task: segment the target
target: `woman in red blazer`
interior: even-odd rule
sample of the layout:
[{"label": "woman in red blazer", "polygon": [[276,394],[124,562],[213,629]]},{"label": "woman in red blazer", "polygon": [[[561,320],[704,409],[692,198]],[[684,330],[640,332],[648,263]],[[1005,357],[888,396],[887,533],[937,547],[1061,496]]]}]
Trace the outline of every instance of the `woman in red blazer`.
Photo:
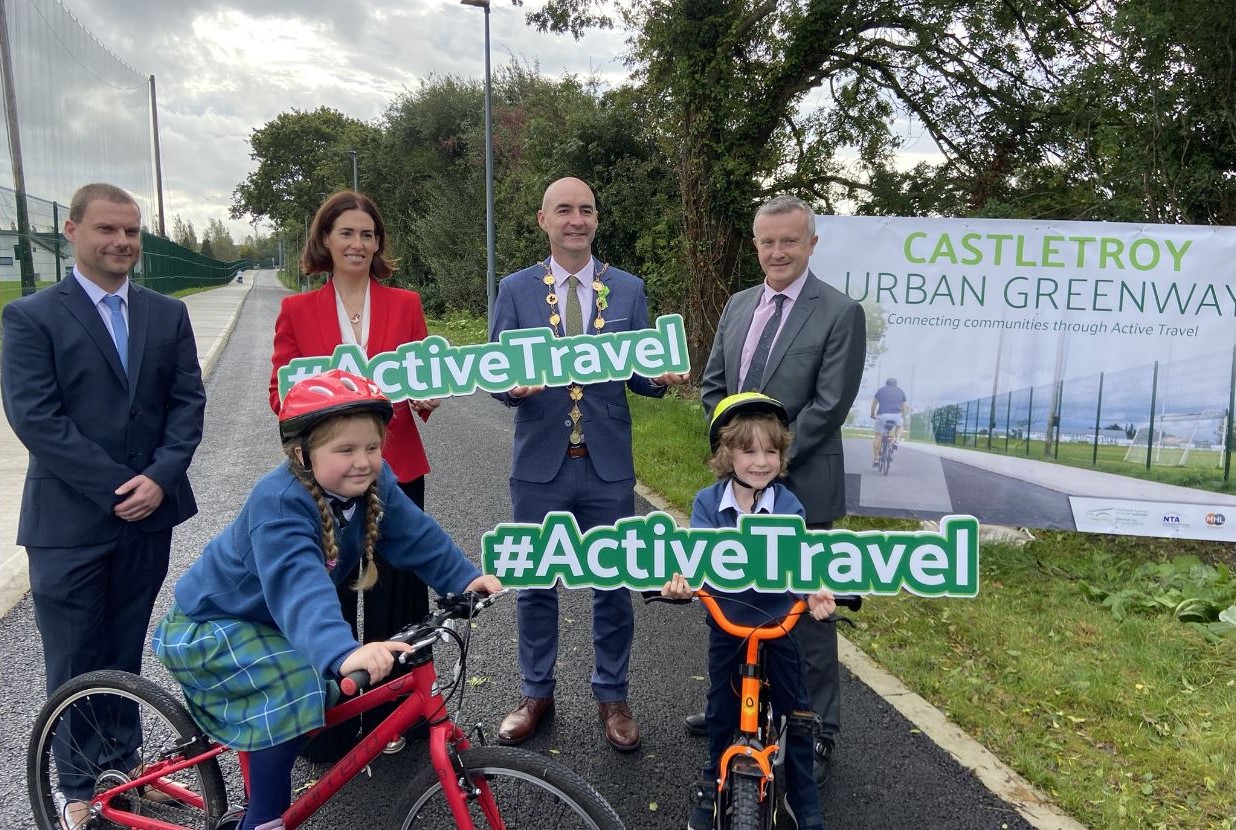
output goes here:
[{"label": "woman in red blazer", "polygon": [[[276,371],[296,357],[330,355],[340,343],[356,343],[369,355],[390,351],[405,343],[422,340],[428,333],[418,293],[382,284],[393,272],[393,263],[383,255],[386,238],[382,217],[373,201],[362,193],[346,191],[332,195],[318,210],[301,257],[301,268],[308,274],[329,273],[329,278],[322,288],[284,298],[276,324],[269,391],[271,407],[277,415],[280,408]],[[395,570],[378,559],[378,585],[364,593],[364,642],[386,640],[409,622],[419,621],[428,611],[428,591],[425,583],[409,572]],[[420,507],[424,508],[424,477],[430,470],[414,416],[426,419],[441,401],[406,401],[395,404],[383,451],[404,492]],[[343,754],[354,742],[355,726],[318,745],[311,753],[323,759]],[[347,588],[340,589],[340,600],[345,616],[355,627],[358,594]]]}]

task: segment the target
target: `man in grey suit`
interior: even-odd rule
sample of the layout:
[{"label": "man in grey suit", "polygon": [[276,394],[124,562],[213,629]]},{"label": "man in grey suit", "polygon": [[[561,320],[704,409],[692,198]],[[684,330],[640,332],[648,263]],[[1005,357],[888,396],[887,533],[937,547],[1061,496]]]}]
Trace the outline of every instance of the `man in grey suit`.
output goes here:
[{"label": "man in grey suit", "polygon": [[[8,304],[3,310],[2,393],[4,410],[15,433],[30,453],[16,539],[27,551],[36,622],[42,638],[48,693],[79,674],[105,668],[139,673],[152,606],[168,569],[172,528],[197,512],[186,471],[202,436],[205,401],[194,337],[184,303],[129,282],[128,272],[141,257],[141,212],[130,194],[112,185],[91,183],[74,194],[63,233],[76,248],[73,277]],[[120,714],[113,745],[99,746],[83,736],[58,748],[59,783],[66,800],[62,822],[67,828],[81,824],[94,787],[92,770],[133,770],[141,737],[135,711]]]},{"label": "man in grey suit", "polygon": [[[765,278],[763,283],[733,295],[725,306],[701,381],[702,402],[707,418],[724,396],[743,391],[760,391],[785,404],[793,433],[786,484],[805,506],[807,527],[827,530],[846,510],[843,452],[840,429],[857,395],[866,356],[865,315],[860,305],[841,292],[823,283],[810,272],[808,263],[817,240],[813,210],[795,197],[779,196],[759,207],[754,220],[754,242]],[[824,781],[840,724],[839,673],[835,624],[799,624],[793,632],[805,656],[808,691],[816,717],[816,778]],[[687,717],[687,728],[695,733],[704,726],[701,714]]]},{"label": "man in grey suit", "polygon": [[[493,396],[516,411],[510,491],[515,522],[540,523],[549,511],[571,511],[582,531],[634,515],[634,473],[627,391],[651,397],[663,396],[667,386],[686,382],[686,374],[667,373],[653,379],[635,375],[626,382],[613,381],[554,388],[521,386]],[[649,327],[643,280],[592,257],[592,244],[599,221],[595,197],[587,184],[576,178],[562,178],[546,189],[537,221],[548,237],[550,257],[501,279],[489,336],[495,341],[503,331],[549,326],[557,336],[630,331]],[[554,706],[555,670],[558,642],[558,603],[555,589],[524,589],[518,594],[517,613],[522,692],[520,703],[503,720],[496,735],[499,744],[519,744],[531,737]],[[640,732],[627,703],[627,673],[634,626],[630,594],[624,590],[595,590],[593,598],[593,638],[595,665],[591,680],[604,735],[615,749],[628,752],[640,746]]]}]

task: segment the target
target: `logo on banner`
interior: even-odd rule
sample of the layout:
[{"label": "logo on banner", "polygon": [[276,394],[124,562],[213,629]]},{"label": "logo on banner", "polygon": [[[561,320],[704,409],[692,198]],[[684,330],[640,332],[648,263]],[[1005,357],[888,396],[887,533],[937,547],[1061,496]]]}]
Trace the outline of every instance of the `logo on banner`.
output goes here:
[{"label": "logo on banner", "polygon": [[483,572],[497,576],[507,587],[548,588],[560,582],[567,588],[655,590],[680,572],[691,586],[708,585],[720,591],[812,592],[823,586],[840,593],[888,595],[903,591],[926,597],[972,597],[977,595],[979,574],[978,521],[970,516],[945,516],[938,531],[888,531],[808,530],[800,516],[742,515],[737,528],[679,528],[668,514],[658,512],[581,532],[571,513],[553,512],[540,524],[510,523],[497,526],[483,536]]},{"label": "logo on banner", "polygon": [[1215,512],[1206,513],[1205,521],[1208,526],[1215,527],[1221,527],[1226,523],[1226,518],[1224,514]]}]

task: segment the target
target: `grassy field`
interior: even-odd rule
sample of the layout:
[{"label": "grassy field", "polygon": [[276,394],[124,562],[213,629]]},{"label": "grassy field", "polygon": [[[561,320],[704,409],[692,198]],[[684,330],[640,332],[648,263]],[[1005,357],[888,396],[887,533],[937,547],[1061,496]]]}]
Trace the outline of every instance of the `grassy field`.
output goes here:
[{"label": "grassy field", "polygon": [[[1217,637],[1207,626],[1179,622],[1172,614],[1187,598],[1221,608],[1236,604],[1236,553],[1230,547],[1196,542],[1042,531],[1026,546],[984,545],[980,595],[974,600],[926,600],[907,595],[869,600],[858,617],[859,627],[847,637],[1056,801],[1061,808],[1095,830],[1234,830],[1236,821],[1236,638]],[[714,479],[704,464],[709,450],[698,390],[674,390],[661,401],[630,396],[637,477],[686,513],[696,491]],[[484,340],[483,323],[457,319],[430,322],[429,329],[456,344]],[[910,522],[852,517],[842,523],[856,529],[911,528]]]}]

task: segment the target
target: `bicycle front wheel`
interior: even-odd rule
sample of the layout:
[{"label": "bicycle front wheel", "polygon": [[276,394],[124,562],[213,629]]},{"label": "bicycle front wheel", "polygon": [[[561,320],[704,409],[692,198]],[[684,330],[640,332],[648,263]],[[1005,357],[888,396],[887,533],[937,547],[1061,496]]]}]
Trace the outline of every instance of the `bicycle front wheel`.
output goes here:
[{"label": "bicycle front wheel", "polygon": [[[613,809],[597,791],[574,772],[556,761],[530,751],[508,747],[477,747],[460,752],[458,758],[465,773],[458,782],[466,799],[470,817],[477,828],[505,827],[509,830],[539,830],[551,828],[587,828],[591,830],[623,830],[624,825]],[[457,826],[448,806],[441,782],[431,765],[424,769],[409,786],[390,823],[401,830],[416,828],[441,828]],[[476,792],[481,783],[488,784],[489,796]]]},{"label": "bicycle front wheel", "polygon": [[723,814],[729,821],[722,824],[730,830],[764,830],[768,826],[765,803],[761,801],[759,792],[760,776],[732,773],[729,778],[730,786],[730,802],[728,814]]},{"label": "bicycle front wheel", "polygon": [[[98,671],[79,676],[60,687],[48,700],[36,719],[27,756],[28,790],[34,818],[39,830],[61,830],[60,813],[66,800],[85,800],[124,784],[160,764],[184,758],[184,752],[204,751],[208,744],[189,714],[175,697],[147,679],[122,671]],[[217,762],[213,758],[159,779],[157,786],[117,794],[111,801],[113,807],[185,828],[211,829],[226,808],[225,785]]]}]

